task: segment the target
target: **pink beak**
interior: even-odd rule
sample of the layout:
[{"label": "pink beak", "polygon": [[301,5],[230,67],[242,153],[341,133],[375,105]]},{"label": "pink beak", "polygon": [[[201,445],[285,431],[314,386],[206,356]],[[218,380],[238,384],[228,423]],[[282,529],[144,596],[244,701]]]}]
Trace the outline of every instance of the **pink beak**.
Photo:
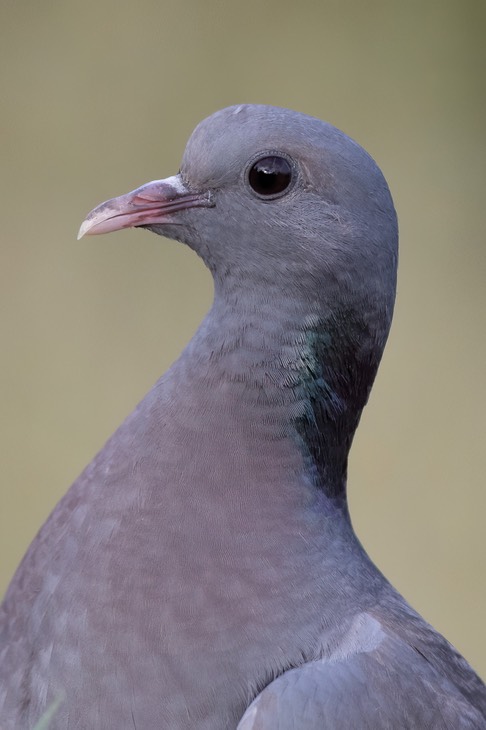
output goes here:
[{"label": "pink beak", "polygon": [[188,190],[183,183],[179,175],[164,179],[152,181],[127,194],[109,200],[99,205],[89,213],[79,229],[78,240],[85,235],[95,235],[133,227],[174,222],[172,214],[185,209],[197,207],[210,207],[214,206],[209,192],[199,193]]}]

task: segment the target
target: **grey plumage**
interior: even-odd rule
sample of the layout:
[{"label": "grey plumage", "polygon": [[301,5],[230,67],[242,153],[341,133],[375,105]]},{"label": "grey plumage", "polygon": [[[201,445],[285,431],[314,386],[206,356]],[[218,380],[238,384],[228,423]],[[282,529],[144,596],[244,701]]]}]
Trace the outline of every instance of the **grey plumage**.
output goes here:
[{"label": "grey plumage", "polygon": [[[361,147],[327,123],[293,112],[265,106],[240,106],[221,111],[199,124],[188,143],[179,176],[154,182],[94,209],[80,233],[99,233],[136,224],[186,243],[201,256],[215,278],[214,305],[180,358],[146,396],[66,494],[36,537],[13,579],[2,607],[0,655],[0,725],[3,730],[31,728],[53,701],[61,699],[49,726],[55,730],[109,728],[316,730],[323,728],[486,728],[486,688],[465,660],[398,595],[369,559],[353,532],[346,504],[346,458],[383,351],[393,312],[397,257],[397,223],[392,201],[381,171]],[[249,171],[262,159],[282,159],[283,190],[253,190]],[[275,169],[261,164],[258,172],[264,184],[275,179]]]}]

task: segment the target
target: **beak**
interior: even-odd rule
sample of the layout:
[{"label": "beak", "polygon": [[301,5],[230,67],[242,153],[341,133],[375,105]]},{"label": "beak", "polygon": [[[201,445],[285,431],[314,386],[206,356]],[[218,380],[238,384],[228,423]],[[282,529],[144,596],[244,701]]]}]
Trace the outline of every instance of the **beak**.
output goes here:
[{"label": "beak", "polygon": [[210,207],[214,205],[209,192],[200,193],[188,190],[181,180],[180,175],[176,175],[162,180],[156,180],[148,183],[127,194],[109,200],[99,205],[89,213],[79,229],[78,240],[85,235],[95,235],[120,230],[126,228],[168,223],[175,223],[172,214],[185,209],[199,207]]}]

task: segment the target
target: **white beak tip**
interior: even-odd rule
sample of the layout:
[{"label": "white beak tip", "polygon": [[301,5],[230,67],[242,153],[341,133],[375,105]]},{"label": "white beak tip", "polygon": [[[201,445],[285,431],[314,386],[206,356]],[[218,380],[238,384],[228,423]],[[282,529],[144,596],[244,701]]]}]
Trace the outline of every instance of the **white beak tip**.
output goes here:
[{"label": "white beak tip", "polygon": [[81,225],[78,232],[77,236],[77,240],[79,240],[87,234],[92,225],[91,221],[87,220],[85,220]]}]

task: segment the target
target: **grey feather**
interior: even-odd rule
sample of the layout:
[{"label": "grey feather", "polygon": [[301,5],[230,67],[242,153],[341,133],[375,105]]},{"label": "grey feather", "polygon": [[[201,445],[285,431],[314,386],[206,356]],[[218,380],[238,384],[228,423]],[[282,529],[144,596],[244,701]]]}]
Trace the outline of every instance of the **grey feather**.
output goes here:
[{"label": "grey feather", "polygon": [[[288,110],[252,105],[224,109],[200,124],[188,142],[179,176],[154,182],[96,208],[82,225],[81,235],[139,225],[190,245],[211,269],[216,287],[213,306],[186,350],[125,421],[59,503],[31,545],[8,590],[0,612],[0,725],[3,730],[25,730],[50,716],[50,730],[134,729],[211,730],[362,728],[486,728],[486,688],[464,659],[400,597],[368,558],[352,529],[346,501],[347,456],[386,342],[394,305],[397,258],[397,221],[391,197],[381,171],[361,147],[327,123]],[[251,188],[249,171],[256,162],[276,156],[284,161],[284,188],[270,195]]]},{"label": "grey feather", "polygon": [[268,685],[249,707],[238,726],[238,730],[313,730],[319,729],[345,730],[349,728],[359,728],[365,730],[416,730],[420,728],[448,728],[456,730],[473,730],[484,726],[484,716],[469,703],[455,685],[436,669],[418,652],[392,634],[385,633],[379,623],[370,616],[358,615],[350,631],[351,636],[345,640],[346,645],[330,656],[287,671]]}]

